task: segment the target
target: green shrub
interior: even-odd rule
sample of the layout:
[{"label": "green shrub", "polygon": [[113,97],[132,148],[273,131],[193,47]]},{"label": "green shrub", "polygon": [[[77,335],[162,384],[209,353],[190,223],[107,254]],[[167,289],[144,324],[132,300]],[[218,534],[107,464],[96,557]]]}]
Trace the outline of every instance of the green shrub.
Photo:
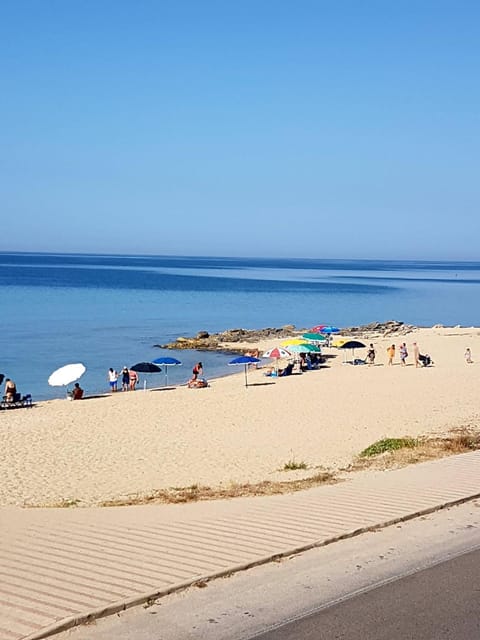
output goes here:
[{"label": "green shrub", "polygon": [[404,438],[388,438],[377,441],[365,449],[360,453],[360,457],[370,457],[384,453],[388,451],[392,451],[404,448],[415,448],[419,442],[415,439],[406,437]]},{"label": "green shrub", "polygon": [[304,470],[308,468],[306,462],[302,461],[298,462],[294,459],[290,460],[284,464],[283,470],[285,471],[296,470]]}]

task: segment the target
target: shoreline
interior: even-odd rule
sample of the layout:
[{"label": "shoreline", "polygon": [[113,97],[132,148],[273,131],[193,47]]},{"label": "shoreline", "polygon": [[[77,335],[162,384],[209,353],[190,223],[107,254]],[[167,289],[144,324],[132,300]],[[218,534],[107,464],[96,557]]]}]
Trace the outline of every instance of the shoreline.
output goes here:
[{"label": "shoreline", "polygon": [[[436,366],[416,369],[407,359],[408,366],[387,367],[385,351],[389,342],[399,343],[401,336],[374,339],[378,360],[375,366],[342,366],[342,350],[324,349],[331,357],[326,368],[274,380],[264,377],[262,369],[250,369],[248,389],[243,384],[243,368],[210,380],[208,389],[191,389],[181,386],[105,394],[87,401],[47,400],[38,402],[33,409],[14,409],[0,411],[0,444],[3,454],[0,463],[0,505],[35,506],[72,502],[86,507],[136,494],[143,495],[166,488],[199,485],[224,488],[239,483],[294,480],[321,471],[337,471],[348,466],[361,451],[381,438],[440,434],[459,427],[480,425],[480,413],[476,400],[480,369],[480,327],[418,328],[401,340],[410,345],[415,339],[432,357]],[[308,470],[283,471],[284,464],[292,460],[306,463]],[[474,363],[467,366],[462,355],[467,345],[472,351]],[[261,352],[274,344],[257,344]]]}]

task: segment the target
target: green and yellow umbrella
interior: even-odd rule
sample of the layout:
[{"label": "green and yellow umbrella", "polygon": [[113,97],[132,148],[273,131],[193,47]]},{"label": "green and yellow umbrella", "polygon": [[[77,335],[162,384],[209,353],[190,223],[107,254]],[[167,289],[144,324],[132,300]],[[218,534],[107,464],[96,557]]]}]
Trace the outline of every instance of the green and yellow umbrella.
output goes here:
[{"label": "green and yellow umbrella", "polygon": [[303,339],[309,342],[324,342],[328,339],[326,337],[320,334],[316,333],[306,333],[302,335],[302,339]]},{"label": "green and yellow umbrella", "polygon": [[290,345],[294,345],[305,344],[305,339],[303,338],[289,338],[280,343],[282,347],[287,347],[287,349]]}]

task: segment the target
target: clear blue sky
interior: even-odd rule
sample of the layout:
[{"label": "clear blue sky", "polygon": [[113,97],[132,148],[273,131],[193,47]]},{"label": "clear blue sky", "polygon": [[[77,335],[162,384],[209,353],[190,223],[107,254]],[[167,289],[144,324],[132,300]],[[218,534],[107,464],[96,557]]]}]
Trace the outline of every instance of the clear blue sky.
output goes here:
[{"label": "clear blue sky", "polygon": [[260,256],[479,259],[480,234],[479,134],[480,130],[480,2],[472,0],[431,1],[231,0],[3,0],[0,5],[0,207],[2,222],[0,250]]}]

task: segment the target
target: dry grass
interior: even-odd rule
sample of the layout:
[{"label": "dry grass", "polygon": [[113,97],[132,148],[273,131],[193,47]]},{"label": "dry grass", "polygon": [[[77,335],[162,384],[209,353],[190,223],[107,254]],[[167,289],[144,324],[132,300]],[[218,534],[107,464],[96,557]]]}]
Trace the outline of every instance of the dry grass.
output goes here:
[{"label": "dry grass", "polygon": [[346,470],[351,471],[356,471],[364,469],[373,469],[380,470],[403,467],[409,465],[480,449],[480,432],[472,426],[466,426],[452,431],[442,436],[427,436],[415,439],[409,438],[396,439],[394,444],[391,448],[382,446],[387,441],[381,441],[374,443],[362,452]]},{"label": "dry grass", "polygon": [[265,481],[255,484],[233,484],[228,487],[212,488],[207,486],[193,485],[189,487],[176,487],[155,491],[147,495],[134,495],[123,498],[104,501],[97,505],[106,507],[115,506],[140,505],[167,503],[181,503],[242,497],[262,496],[289,493],[295,492],[324,484],[333,484],[339,481],[330,471],[322,471],[308,478],[290,481],[275,482]]}]

